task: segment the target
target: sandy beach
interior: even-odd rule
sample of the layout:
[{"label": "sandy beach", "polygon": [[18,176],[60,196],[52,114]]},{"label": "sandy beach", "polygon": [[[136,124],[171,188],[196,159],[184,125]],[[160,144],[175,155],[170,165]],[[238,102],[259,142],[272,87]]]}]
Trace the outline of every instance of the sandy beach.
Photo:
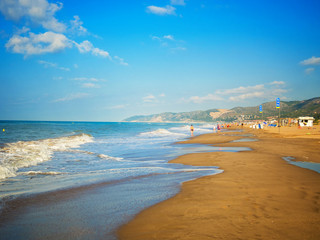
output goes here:
[{"label": "sandy beach", "polygon": [[[306,161],[320,163],[320,128],[318,127],[299,129],[295,127],[278,129],[274,128],[263,130],[244,128],[243,132],[217,133],[207,134],[196,137],[181,143],[191,143],[210,144],[223,147],[249,147],[253,151],[233,152],[196,153],[181,156],[171,162],[197,166],[218,166],[225,171],[219,175],[208,176],[184,183],[180,193],[170,199],[155,205],[137,215],[134,220],[122,227],[118,233],[119,239],[162,239],[282,239],[320,239],[320,174],[314,171],[298,167],[288,163],[282,157],[294,157],[296,161]],[[259,141],[231,142],[243,138],[250,138],[257,139]]]}]

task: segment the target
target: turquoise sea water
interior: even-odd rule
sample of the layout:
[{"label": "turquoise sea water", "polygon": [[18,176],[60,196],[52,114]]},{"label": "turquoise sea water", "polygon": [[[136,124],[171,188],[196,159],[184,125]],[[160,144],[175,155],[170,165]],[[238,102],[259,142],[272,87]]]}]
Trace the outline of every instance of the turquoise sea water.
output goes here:
[{"label": "turquoise sea water", "polygon": [[[223,172],[215,167],[195,167],[178,164],[169,164],[168,161],[180,155],[192,152],[246,150],[231,148],[218,148],[201,145],[182,145],[173,143],[190,137],[189,125],[172,123],[134,123],[116,122],[112,123],[90,122],[44,122],[0,121],[0,129],[6,129],[0,133],[0,197],[1,201],[0,234],[9,239],[116,239],[115,230],[140,211],[156,203],[172,197],[179,191],[181,183],[203,176]],[[213,132],[212,125],[195,124],[195,135]]]}]

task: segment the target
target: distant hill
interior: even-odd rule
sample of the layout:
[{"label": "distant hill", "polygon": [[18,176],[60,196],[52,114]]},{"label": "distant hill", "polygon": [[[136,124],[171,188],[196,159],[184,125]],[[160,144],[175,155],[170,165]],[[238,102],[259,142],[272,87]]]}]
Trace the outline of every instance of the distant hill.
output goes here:
[{"label": "distant hill", "polygon": [[[226,109],[212,109],[204,111],[198,111],[175,113],[169,112],[157,114],[150,115],[146,115],[134,116],[126,119],[123,121],[134,122],[209,122],[224,121],[228,122],[238,120],[240,121],[245,120],[250,120],[261,119],[262,115],[259,111],[259,106],[254,106],[252,107],[236,107],[228,110]],[[308,100],[298,101],[281,101],[281,117],[284,118],[288,117],[293,118],[301,116],[313,116],[317,117],[320,113],[320,97],[316,97]],[[263,118],[272,117],[278,117],[279,110],[275,108],[275,101],[261,104],[263,108]]]}]

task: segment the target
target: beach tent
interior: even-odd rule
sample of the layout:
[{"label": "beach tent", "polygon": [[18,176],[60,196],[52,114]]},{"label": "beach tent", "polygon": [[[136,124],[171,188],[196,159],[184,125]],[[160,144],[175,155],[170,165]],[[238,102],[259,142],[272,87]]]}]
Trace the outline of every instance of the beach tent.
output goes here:
[{"label": "beach tent", "polygon": [[306,126],[307,127],[312,127],[313,125],[313,121],[316,120],[312,117],[299,117],[298,122],[299,120],[299,126],[302,127]]}]

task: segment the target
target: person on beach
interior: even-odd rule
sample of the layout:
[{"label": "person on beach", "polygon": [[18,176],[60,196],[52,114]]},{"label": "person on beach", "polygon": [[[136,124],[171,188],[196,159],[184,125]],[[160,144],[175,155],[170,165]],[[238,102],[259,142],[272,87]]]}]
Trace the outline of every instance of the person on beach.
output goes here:
[{"label": "person on beach", "polygon": [[191,135],[193,138],[194,134],[194,129],[193,125],[190,126]]}]

